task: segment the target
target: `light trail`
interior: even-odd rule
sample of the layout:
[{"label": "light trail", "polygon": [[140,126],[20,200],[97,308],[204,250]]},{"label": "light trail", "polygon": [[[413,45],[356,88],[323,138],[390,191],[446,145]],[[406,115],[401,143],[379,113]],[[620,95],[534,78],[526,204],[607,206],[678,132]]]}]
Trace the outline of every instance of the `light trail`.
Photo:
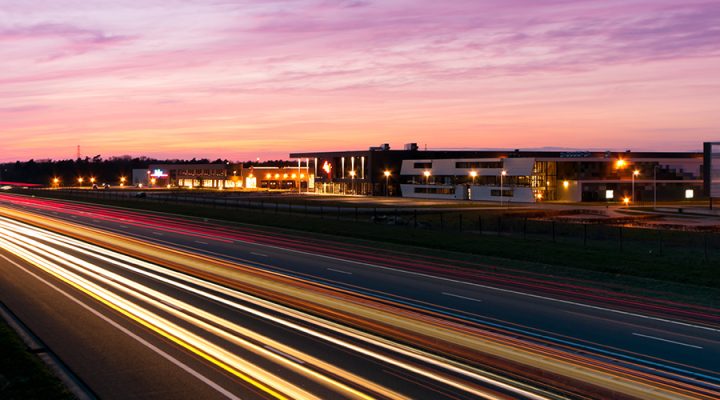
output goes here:
[{"label": "light trail", "polygon": [[[228,321],[214,316],[190,305],[156,291],[30,238],[20,235],[25,234],[114,264],[215,300],[269,319],[350,349],[403,368],[419,375],[429,377],[447,385],[462,389],[476,396],[489,399],[498,398],[492,394],[415,366],[331,337],[293,323],[272,316],[182,284],[122,263],[109,257],[124,259],[158,270],[162,268],[108,250],[36,229],[2,220],[0,232],[8,238],[0,239],[0,244],[7,249],[125,314],[129,313],[173,335],[222,360],[234,359],[211,344],[194,338],[192,334],[132,303],[99,287],[86,279],[61,268],[56,264],[37,255],[43,253],[55,256],[60,263],[88,274],[95,274],[95,278],[106,285],[114,287],[160,309],[184,319],[211,332],[245,346],[249,344],[223,330],[189,316],[180,310],[198,315],[230,330],[250,336],[268,345],[314,365],[318,365],[351,381],[356,382],[389,398],[404,398],[402,396],[308,356],[294,349],[251,332]],[[354,398],[370,398],[350,388],[304,368],[306,374],[344,390]],[[255,351],[293,368],[302,370],[302,366],[268,350],[254,346]],[[477,379],[523,394],[528,398],[541,399],[545,397],[522,391],[500,382],[493,382],[482,376],[473,376]],[[255,373],[283,388],[283,392],[297,393],[297,388],[288,388],[288,384],[255,370]],[[454,365],[445,365],[446,368],[472,376]],[[417,353],[400,348],[402,354],[418,357]],[[193,283],[208,286],[215,286],[201,280],[193,279]],[[163,270],[183,279],[189,278],[173,271]],[[440,364],[436,358],[423,358],[433,364]],[[354,333],[354,337],[369,340],[368,336]],[[392,348],[387,342],[382,342],[379,347]],[[338,326],[327,324],[325,326],[337,330]],[[99,257],[93,251],[106,254]],[[297,398],[312,398],[304,394]],[[152,297],[142,295],[141,290]],[[237,359],[231,365],[240,364]],[[296,312],[294,317],[303,317]],[[236,297],[240,294],[232,291]]]},{"label": "light trail", "polygon": [[[421,361],[437,365],[442,365],[442,368],[458,373],[461,373],[466,376],[470,376],[475,373],[472,369],[458,364],[449,360],[444,360],[436,356],[431,356],[423,355],[424,359]],[[208,288],[213,287],[212,284],[198,279],[194,280],[187,276],[170,270],[161,268],[148,263],[145,265],[140,260],[136,260],[128,257],[127,259],[132,261],[135,265],[143,265],[143,268],[147,268],[152,265],[156,272],[169,276],[172,273],[178,274],[175,276],[185,281]],[[274,304],[270,304],[265,300],[256,298],[252,299],[242,297],[247,295],[216,285],[218,286],[213,288],[218,292],[237,298],[242,298],[245,300],[251,301],[257,304],[263,303],[266,308],[276,310],[282,310],[281,306]],[[356,333],[346,327],[342,327],[341,330],[344,335],[353,337],[358,339],[361,338],[365,341],[379,347],[383,346],[385,341],[376,339],[368,340],[364,333]],[[326,328],[331,326],[335,329],[340,329],[341,326],[328,321],[323,321],[307,315],[297,314],[292,314],[297,318],[303,320],[309,320],[318,325]],[[397,344],[388,345],[387,348],[393,348],[393,351],[418,358],[418,351],[414,349]],[[77,248],[73,249],[72,247],[77,247],[79,243],[82,247],[91,248],[87,243],[77,242],[72,245],[70,241],[75,239],[66,238],[58,235],[56,239],[70,246],[69,249],[76,251],[83,250]],[[125,256],[118,253],[107,251],[104,256],[121,259],[128,256]],[[227,303],[227,300],[220,298],[214,301],[223,302],[236,308],[241,307],[241,305],[231,302]],[[571,357],[575,362],[591,364],[587,360],[580,357]],[[416,374],[422,375],[422,373],[415,370],[413,370],[414,366],[404,366],[402,367]],[[666,383],[658,382],[655,383],[665,387],[664,390],[672,390],[672,388]],[[472,376],[473,378],[482,381],[489,378],[480,376]],[[297,313],[297,311],[283,310],[289,315],[293,313]],[[35,234],[39,231],[28,231],[24,234]],[[198,290],[188,286],[183,289],[186,290]],[[543,349],[547,355],[551,356],[554,354]],[[621,369],[613,368],[618,371],[624,373],[628,372]],[[663,398],[659,392],[657,392],[657,398]],[[365,349],[353,349],[360,352],[367,350]],[[447,384],[448,383],[441,380],[445,378],[440,377],[440,382]],[[598,364],[597,365],[606,368],[609,366]],[[325,338],[328,340],[338,340],[333,338]],[[655,378],[647,377],[644,379],[653,379],[658,380]],[[681,392],[676,392],[677,395],[682,396]],[[521,344],[520,342],[516,342],[515,345]],[[174,285],[178,287],[178,281]],[[404,349],[407,353],[401,353]],[[158,279],[157,277],[153,277],[153,279]],[[285,321],[286,324],[291,322]],[[437,379],[437,377],[433,377],[433,379]],[[87,254],[92,256],[92,253]],[[355,334],[358,336],[351,336]],[[207,296],[207,294],[202,295]]]}]

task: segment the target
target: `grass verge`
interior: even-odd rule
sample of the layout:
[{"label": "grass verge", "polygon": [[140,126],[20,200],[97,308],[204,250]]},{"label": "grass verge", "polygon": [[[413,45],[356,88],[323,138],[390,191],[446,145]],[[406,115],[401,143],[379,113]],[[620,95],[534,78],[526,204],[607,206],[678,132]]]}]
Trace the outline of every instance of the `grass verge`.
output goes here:
[{"label": "grass verge", "polygon": [[53,375],[36,355],[30,352],[14,331],[4,320],[0,317],[0,398],[8,400],[19,399],[70,399],[74,398],[60,381]]}]

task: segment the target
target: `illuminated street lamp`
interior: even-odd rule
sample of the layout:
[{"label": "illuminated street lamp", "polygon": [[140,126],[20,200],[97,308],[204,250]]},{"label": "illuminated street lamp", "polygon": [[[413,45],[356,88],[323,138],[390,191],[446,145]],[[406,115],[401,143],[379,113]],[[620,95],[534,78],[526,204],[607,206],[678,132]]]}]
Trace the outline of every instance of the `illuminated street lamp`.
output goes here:
[{"label": "illuminated street lamp", "polygon": [[384,170],[384,175],[386,179],[386,197],[390,196],[389,195],[389,178],[391,174],[392,173],[388,170]]},{"label": "illuminated street lamp", "polygon": [[629,197],[625,197],[624,196],[623,201],[626,206],[629,206],[630,200],[630,198]]},{"label": "illuminated street lamp", "polygon": [[353,192],[355,191],[354,184],[354,179],[356,175],[356,171],[352,170],[348,172],[351,177],[351,192],[355,193]]},{"label": "illuminated street lamp", "polygon": [[627,162],[626,161],[622,159],[618,159],[615,164],[617,169],[619,169],[624,168],[627,164]]},{"label": "illuminated street lamp", "polygon": [[477,171],[470,171],[469,175],[470,175],[472,179],[472,183],[474,186],[475,182],[475,178],[476,178],[478,174]]},{"label": "illuminated street lamp", "polygon": [[632,176],[632,189],[631,200],[634,204],[635,200],[635,180],[636,176],[639,176],[640,172],[639,170],[634,170]]},{"label": "illuminated street lamp", "polygon": [[53,183],[53,187],[57,188],[58,186],[59,188],[59,182],[60,182],[59,178],[55,177],[55,179],[54,177],[52,181]]},{"label": "illuminated street lamp", "polygon": [[423,174],[425,178],[425,184],[427,185],[429,182],[429,178],[431,175],[430,171],[426,170],[425,170]]},{"label": "illuminated street lamp", "polygon": [[123,176],[121,177],[120,178],[120,185],[121,187],[124,186],[125,182],[126,182],[126,178]]},{"label": "illuminated street lamp", "polygon": [[150,182],[152,185],[156,185],[155,184],[157,180],[157,179],[153,177],[154,178],[151,178]]},{"label": "illuminated street lamp", "polygon": [[81,187],[84,180],[82,177],[79,177],[77,180],[78,183]]},{"label": "illuminated street lamp", "polygon": [[502,170],[500,176],[500,195],[501,207],[503,206],[504,196],[504,178],[507,174],[507,172],[506,170]]}]

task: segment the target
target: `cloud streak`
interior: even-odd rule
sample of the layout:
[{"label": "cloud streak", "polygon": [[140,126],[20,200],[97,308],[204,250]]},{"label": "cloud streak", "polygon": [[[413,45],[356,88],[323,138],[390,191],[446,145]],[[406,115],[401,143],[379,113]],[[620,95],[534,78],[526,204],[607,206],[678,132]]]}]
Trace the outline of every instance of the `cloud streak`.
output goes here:
[{"label": "cloud streak", "polygon": [[[503,0],[438,2],[429,0],[246,0],[238,1],[150,0],[77,2],[71,11],[50,0],[6,0],[0,31],[0,95],[8,158],[59,157],[67,153],[38,143],[58,139],[72,147],[75,143],[107,155],[133,152],[172,156],[185,146],[185,154],[229,158],[260,154],[275,158],[295,149],[363,148],[376,141],[421,142],[433,147],[536,147],[540,146],[673,148],[674,144],[712,139],[720,124],[712,104],[720,104],[720,28],[720,3],[706,1],[640,0],[568,1]],[[188,132],[204,137],[201,143],[191,140]],[[274,145],[263,147],[261,136]],[[302,138],[314,138],[311,147]]]}]

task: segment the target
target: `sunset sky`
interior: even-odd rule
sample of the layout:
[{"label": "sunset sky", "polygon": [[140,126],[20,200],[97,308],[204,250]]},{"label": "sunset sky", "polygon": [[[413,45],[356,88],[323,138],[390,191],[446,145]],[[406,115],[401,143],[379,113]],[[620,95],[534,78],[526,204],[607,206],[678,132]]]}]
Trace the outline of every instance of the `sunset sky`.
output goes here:
[{"label": "sunset sky", "polygon": [[548,146],[584,149],[699,150],[703,140],[720,140],[720,1],[620,0],[582,1],[547,0],[139,0],[117,1],[72,0],[1,0],[0,11],[0,161],[73,157],[78,143],[85,154],[245,159],[286,157],[290,151],[361,149],[387,142],[397,148],[410,141],[431,148],[535,148]]}]

